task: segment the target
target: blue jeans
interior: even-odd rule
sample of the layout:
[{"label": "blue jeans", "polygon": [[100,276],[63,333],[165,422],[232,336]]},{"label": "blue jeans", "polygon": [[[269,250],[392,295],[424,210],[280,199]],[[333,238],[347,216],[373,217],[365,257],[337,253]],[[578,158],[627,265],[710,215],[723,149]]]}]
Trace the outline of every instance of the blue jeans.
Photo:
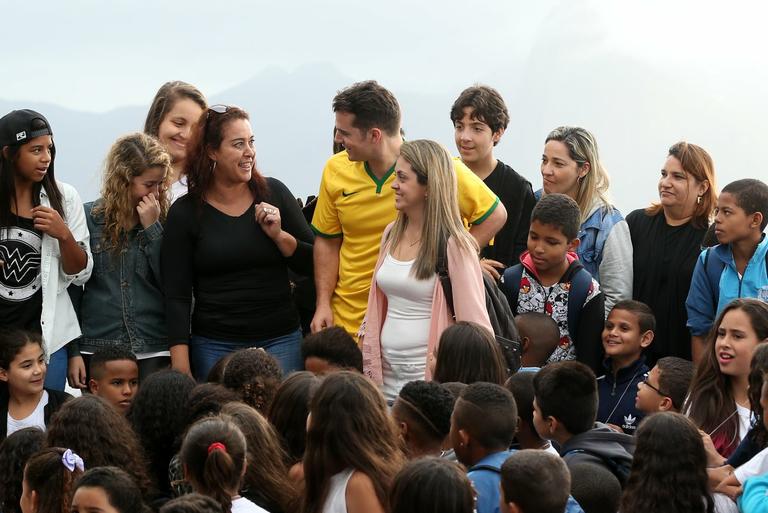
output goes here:
[{"label": "blue jeans", "polygon": [[284,375],[303,369],[303,361],[301,357],[301,342],[302,336],[301,331],[297,329],[296,331],[277,337],[265,340],[241,341],[229,341],[217,340],[195,335],[191,336],[189,347],[190,359],[193,375],[198,382],[206,381],[208,373],[215,363],[222,357],[237,350],[254,347],[263,348],[277,360],[282,370]]},{"label": "blue jeans", "polygon": [[47,366],[46,375],[43,387],[59,391],[64,391],[66,386],[68,358],[66,346],[65,346],[50,355],[50,358]]}]

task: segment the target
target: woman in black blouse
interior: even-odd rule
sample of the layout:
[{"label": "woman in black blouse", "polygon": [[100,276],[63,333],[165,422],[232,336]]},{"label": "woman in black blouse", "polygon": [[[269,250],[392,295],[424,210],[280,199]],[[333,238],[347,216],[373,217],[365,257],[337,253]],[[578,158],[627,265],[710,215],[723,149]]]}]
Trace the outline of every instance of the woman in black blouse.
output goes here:
[{"label": "woman in black blouse", "polygon": [[174,203],[168,215],[162,250],[162,268],[165,284],[168,331],[173,367],[187,373],[192,370],[198,380],[204,379],[212,366],[221,356],[245,347],[261,347],[275,356],[286,373],[301,368],[299,319],[291,298],[288,267],[300,274],[311,274],[313,236],[291,192],[277,179],[263,177],[255,167],[254,138],[247,113],[239,108],[218,105],[210,108],[202,115],[190,155],[189,193]]},{"label": "woman in black blouse", "polygon": [[645,209],[635,210],[626,217],[633,246],[633,299],[644,302],[652,308],[657,320],[654,341],[646,351],[649,367],[660,357],[673,356],[691,359],[691,336],[686,324],[687,318],[685,303],[696,261],[716,203],[715,176],[713,161],[707,152],[698,146],[683,141],[672,146],[661,172],[658,188],[660,202]]}]

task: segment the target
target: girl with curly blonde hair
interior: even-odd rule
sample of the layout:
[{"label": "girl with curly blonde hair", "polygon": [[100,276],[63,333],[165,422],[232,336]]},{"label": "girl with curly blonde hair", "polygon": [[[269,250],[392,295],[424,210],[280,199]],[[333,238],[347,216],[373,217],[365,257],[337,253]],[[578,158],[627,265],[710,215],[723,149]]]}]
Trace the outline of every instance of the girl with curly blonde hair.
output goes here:
[{"label": "girl with curly blonde hair", "polygon": [[[94,272],[84,288],[80,306],[82,337],[70,349],[70,384],[83,389],[89,385],[86,370],[89,357],[100,348],[122,346],[134,352],[139,360],[139,375],[144,376],[168,365],[169,359],[159,262],[164,223],[170,204],[168,189],[171,173],[171,157],[156,138],[142,133],[135,133],[119,138],[109,151],[105,163],[101,198],[84,206],[93,252]],[[136,377],[119,376],[128,382]],[[114,366],[121,362],[107,362]]]}]

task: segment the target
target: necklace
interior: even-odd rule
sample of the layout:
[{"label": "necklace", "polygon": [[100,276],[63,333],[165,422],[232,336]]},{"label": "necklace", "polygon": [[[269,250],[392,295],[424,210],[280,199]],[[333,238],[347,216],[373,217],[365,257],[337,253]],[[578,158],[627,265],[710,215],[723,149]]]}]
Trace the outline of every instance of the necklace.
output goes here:
[{"label": "necklace", "polygon": [[[640,369],[635,371],[635,372],[625,388],[609,414],[604,422],[607,424],[613,415],[620,404],[623,398],[634,381],[638,374]],[[617,375],[614,379],[615,379],[619,376]]]},{"label": "necklace", "polygon": [[421,241],[420,237],[418,240],[414,241],[414,242],[409,244],[409,247],[412,247],[419,243]]}]

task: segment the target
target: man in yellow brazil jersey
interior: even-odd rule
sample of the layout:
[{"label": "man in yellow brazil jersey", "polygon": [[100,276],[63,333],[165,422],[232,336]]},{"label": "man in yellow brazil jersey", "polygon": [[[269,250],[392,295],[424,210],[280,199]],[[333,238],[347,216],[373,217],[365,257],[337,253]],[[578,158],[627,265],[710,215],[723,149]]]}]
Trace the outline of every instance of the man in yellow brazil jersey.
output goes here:
[{"label": "man in yellow brazil jersey", "polygon": [[[384,229],[396,216],[394,193],[390,186],[394,178],[394,167],[403,141],[400,130],[401,117],[399,104],[392,93],[373,80],[354,84],[338,93],[332,102],[335,115],[335,141],[344,145],[345,150],[332,156],[325,165],[312,224],[316,237],[314,247],[314,265],[317,294],[316,311],[310,327],[313,332],[335,325],[343,326],[350,334],[356,334],[364,318],[371,281]],[[506,211],[494,193],[471,171],[459,159],[455,159],[459,205],[462,216],[481,247],[485,246],[505,223]]]}]

